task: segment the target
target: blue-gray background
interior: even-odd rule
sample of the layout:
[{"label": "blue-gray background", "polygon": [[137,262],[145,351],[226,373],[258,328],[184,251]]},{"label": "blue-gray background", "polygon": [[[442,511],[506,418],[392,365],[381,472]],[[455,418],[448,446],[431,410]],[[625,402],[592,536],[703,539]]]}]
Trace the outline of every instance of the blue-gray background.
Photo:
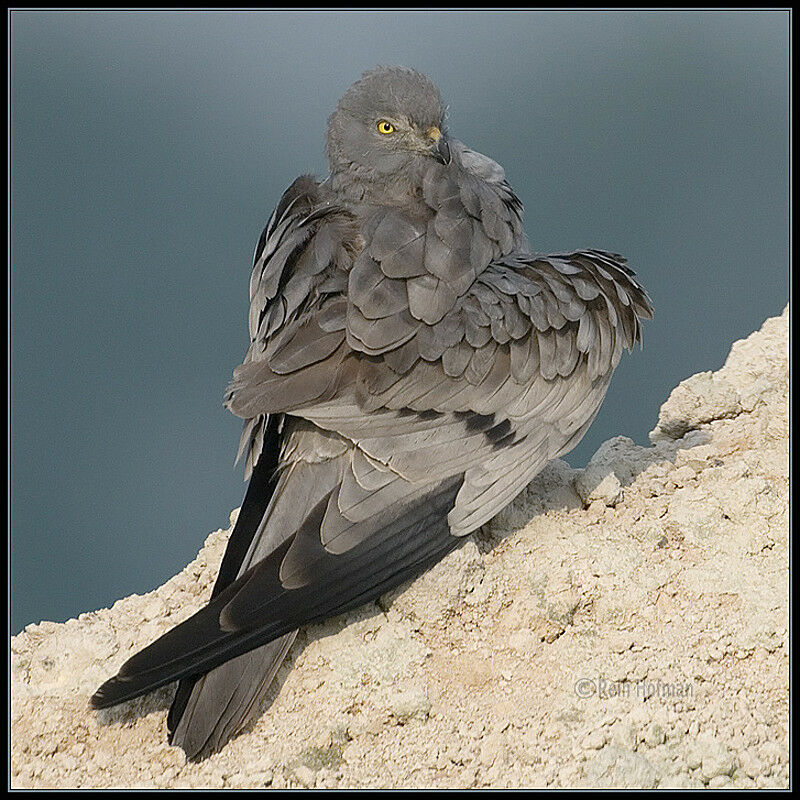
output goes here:
[{"label": "blue-gray background", "polygon": [[661,404],[677,381],[697,371],[720,367],[732,343],[781,310],[787,299],[787,195],[788,17],[777,13],[14,13],[12,17],[12,497],[12,631],[39,619],[61,620],[157,586],[191,560],[209,531],[226,524],[243,493],[242,472],[232,466],[241,424],[221,408],[222,389],[246,350],[247,289],[253,244],[281,192],[300,172],[326,173],[323,149],[325,122],[337,99],[365,68],[394,63],[417,67],[436,80],[448,105],[452,134],[499,161],[525,204],[528,234],[536,250],[605,247],[625,254],[652,294],[658,315],[645,329],[645,348],[622,362],[599,417],[570,462],[581,466],[604,438],[623,433],[644,444]]}]

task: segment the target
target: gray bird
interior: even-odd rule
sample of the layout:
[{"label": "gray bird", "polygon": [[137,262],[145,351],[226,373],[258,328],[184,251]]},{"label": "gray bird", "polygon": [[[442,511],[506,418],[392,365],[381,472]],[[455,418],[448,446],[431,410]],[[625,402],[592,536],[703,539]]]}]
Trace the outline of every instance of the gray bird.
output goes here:
[{"label": "gray bird", "polygon": [[429,568],[510,502],[549,461],[575,447],[596,415],[622,351],[640,340],[641,319],[653,316],[649,299],[620,256],[594,249],[547,256],[532,253],[522,228],[522,206],[497,163],[448,136],[439,91],[427,77],[409,68],[387,67],[367,72],[345,93],[328,122],[327,146],[330,174],[323,182],[302,175],[285,191],[257,243],[250,286],[249,349],[226,394],[225,405],[245,422],[240,448],[250,482],[208,605],[134,656],[91,698],[96,709],[114,705],[179,679],[168,721],[170,740],[195,760],[215,751],[259,713],[260,702],[301,626],[359,607]]}]

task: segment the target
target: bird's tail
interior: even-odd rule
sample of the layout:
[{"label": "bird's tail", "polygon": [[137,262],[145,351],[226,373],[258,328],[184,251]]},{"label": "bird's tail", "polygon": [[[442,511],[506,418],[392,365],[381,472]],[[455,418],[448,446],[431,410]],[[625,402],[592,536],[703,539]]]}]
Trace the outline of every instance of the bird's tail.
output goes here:
[{"label": "bird's tail", "polygon": [[[184,679],[180,682],[167,719],[170,743],[183,749],[190,760],[200,760],[218,749],[239,732],[258,714],[260,704],[296,637],[297,630],[293,630],[268,643],[225,662],[204,675]],[[280,532],[293,531],[301,522],[309,509],[335,482],[338,471],[334,464],[317,466],[313,482],[309,480],[308,467],[299,468],[297,475],[290,469],[283,471],[275,485],[261,487],[246,496],[239,518],[247,512],[253,521],[243,520],[246,527],[254,524],[254,530],[249,536],[250,546],[236,558],[240,574],[280,541]],[[293,494],[292,487],[313,483],[314,487],[307,496],[299,498]],[[222,569],[212,597],[216,596],[230,584]],[[252,483],[261,479],[265,459],[263,455],[253,475]]]},{"label": "bird's tail", "polygon": [[195,682],[182,682],[168,718],[171,744],[182,748],[190,760],[199,760],[218,749],[241,730],[258,712],[261,702],[296,636],[296,630],[227,662],[201,677]]}]

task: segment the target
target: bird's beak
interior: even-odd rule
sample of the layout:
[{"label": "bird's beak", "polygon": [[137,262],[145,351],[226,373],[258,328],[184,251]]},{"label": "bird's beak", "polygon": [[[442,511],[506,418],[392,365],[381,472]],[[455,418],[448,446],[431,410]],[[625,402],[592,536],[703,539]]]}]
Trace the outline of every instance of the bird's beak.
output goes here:
[{"label": "bird's beak", "polygon": [[432,140],[433,144],[431,150],[433,157],[437,159],[440,163],[445,164],[450,163],[451,157],[447,136],[442,133],[438,127],[434,126],[427,131],[428,138]]}]

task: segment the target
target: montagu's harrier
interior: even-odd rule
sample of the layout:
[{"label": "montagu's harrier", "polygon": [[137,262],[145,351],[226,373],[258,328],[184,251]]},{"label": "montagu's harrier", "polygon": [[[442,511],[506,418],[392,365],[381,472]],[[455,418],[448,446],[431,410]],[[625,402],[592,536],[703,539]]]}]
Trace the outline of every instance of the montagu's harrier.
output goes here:
[{"label": "montagu's harrier", "polygon": [[449,137],[444,128],[444,110],[436,85],[415,70],[393,66],[369,71],[346,92],[329,121],[327,144],[330,174],[323,182],[302,175],[285,191],[257,244],[250,286],[250,347],[226,394],[226,407],[245,420],[240,450],[251,480],[208,605],[130,659],[92,698],[97,709],[119,703],[179,679],[168,722],[172,742],[197,759],[220,747],[252,718],[300,626],[364,604],[430,567],[511,501],[550,460],[570,450],[582,437],[597,412],[622,352],[640,340],[641,318],[651,318],[651,302],[621,257],[595,249],[546,256],[531,252],[522,227],[522,206],[496,162]]}]

